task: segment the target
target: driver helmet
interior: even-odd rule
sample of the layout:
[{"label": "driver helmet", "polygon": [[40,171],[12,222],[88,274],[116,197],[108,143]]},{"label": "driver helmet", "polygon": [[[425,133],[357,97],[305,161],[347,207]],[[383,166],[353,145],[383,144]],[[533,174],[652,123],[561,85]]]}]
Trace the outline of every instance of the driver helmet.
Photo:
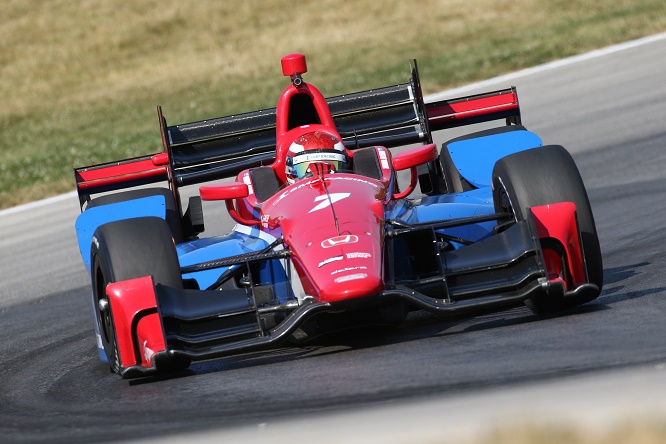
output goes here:
[{"label": "driver helmet", "polygon": [[292,183],[303,178],[310,172],[309,167],[312,162],[317,162],[329,164],[331,172],[348,169],[348,158],[343,143],[331,132],[322,129],[318,129],[303,134],[296,138],[291,144],[288,150],[286,158],[286,175],[288,183]]}]

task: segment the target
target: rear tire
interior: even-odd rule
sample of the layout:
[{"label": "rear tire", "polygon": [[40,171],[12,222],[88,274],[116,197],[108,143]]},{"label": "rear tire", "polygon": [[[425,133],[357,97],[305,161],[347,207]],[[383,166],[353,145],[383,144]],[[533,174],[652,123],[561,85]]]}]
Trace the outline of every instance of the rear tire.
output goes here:
[{"label": "rear tire", "polygon": [[[603,281],[603,268],[600,245],[590,204],[584,185],[577,167],[571,155],[561,146],[551,145],[519,152],[500,159],[495,165],[493,171],[493,197],[496,211],[501,212],[507,211],[513,213],[517,221],[525,220],[530,216],[530,207],[560,202],[572,202],[576,205],[578,222],[583,246],[583,258],[589,282],[596,285],[601,292]],[[550,300],[535,298],[526,301],[526,305],[536,313],[551,311],[584,303],[594,299],[596,295],[570,299]]]},{"label": "rear tire", "polygon": [[113,314],[105,290],[109,283],[152,275],[154,283],[182,289],[183,286],[177,254],[169,227],[165,221],[156,217],[142,217],[112,222],[101,226],[95,231],[91,252],[91,272],[95,311],[103,347],[112,371],[120,373],[122,369],[118,352]]}]

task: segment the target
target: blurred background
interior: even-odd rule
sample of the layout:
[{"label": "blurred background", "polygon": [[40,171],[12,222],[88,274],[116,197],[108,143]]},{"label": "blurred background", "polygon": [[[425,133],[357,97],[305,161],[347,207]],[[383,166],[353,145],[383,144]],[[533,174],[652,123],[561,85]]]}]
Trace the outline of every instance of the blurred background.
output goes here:
[{"label": "blurred background", "polygon": [[353,2],[330,0],[297,3],[284,0],[255,0],[232,2],[170,0],[131,2],[116,0],[4,0],[0,22],[0,209],[74,190],[72,168],[159,151],[161,147],[155,107],[162,104],[169,125],[272,107],[286,84],[280,69],[280,57],[293,52],[306,53],[310,70],[305,78],[329,96],[405,82],[409,77],[409,59],[417,58],[426,94],[552,60],[666,30],[666,3],[661,0],[421,0],[417,2],[360,0]]}]

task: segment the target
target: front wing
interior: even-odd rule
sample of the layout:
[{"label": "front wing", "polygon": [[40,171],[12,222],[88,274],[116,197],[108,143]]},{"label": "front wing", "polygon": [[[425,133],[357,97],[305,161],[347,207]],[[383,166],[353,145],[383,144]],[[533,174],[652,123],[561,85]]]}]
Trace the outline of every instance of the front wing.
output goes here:
[{"label": "front wing", "polygon": [[[507,228],[484,240],[458,249],[446,249],[445,228],[458,225],[481,222],[486,219],[507,217],[501,214],[435,222],[417,226],[395,223],[387,231],[386,242],[387,258],[384,290],[379,294],[361,298],[369,304],[403,300],[414,308],[442,314],[450,314],[513,305],[536,296],[561,297],[567,298],[600,291],[587,281],[574,206],[571,202],[533,207],[530,220],[509,224]],[[267,348],[285,340],[312,317],[322,313],[340,311],[345,306],[309,298],[300,302],[293,300],[280,304],[271,300],[269,291],[249,278],[242,287],[213,290],[176,289],[154,284],[150,276],[109,284],[107,289],[117,334],[117,342],[122,377],[131,378],[152,374],[173,359],[202,360]],[[254,254],[196,265],[187,268],[227,266],[231,263],[243,264],[252,271],[251,263],[288,258],[288,252],[282,251]],[[556,249],[560,262],[551,260]]]}]

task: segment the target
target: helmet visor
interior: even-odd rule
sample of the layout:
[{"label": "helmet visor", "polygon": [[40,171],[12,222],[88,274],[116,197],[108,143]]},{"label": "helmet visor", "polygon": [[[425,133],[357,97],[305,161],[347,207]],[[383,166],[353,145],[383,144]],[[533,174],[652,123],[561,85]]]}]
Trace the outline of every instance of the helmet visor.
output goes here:
[{"label": "helmet visor", "polygon": [[338,151],[330,150],[323,150],[316,152],[310,151],[300,153],[293,158],[293,165],[291,173],[299,179],[302,179],[309,171],[310,162],[321,162],[329,164],[335,172],[346,169],[346,156]]}]

